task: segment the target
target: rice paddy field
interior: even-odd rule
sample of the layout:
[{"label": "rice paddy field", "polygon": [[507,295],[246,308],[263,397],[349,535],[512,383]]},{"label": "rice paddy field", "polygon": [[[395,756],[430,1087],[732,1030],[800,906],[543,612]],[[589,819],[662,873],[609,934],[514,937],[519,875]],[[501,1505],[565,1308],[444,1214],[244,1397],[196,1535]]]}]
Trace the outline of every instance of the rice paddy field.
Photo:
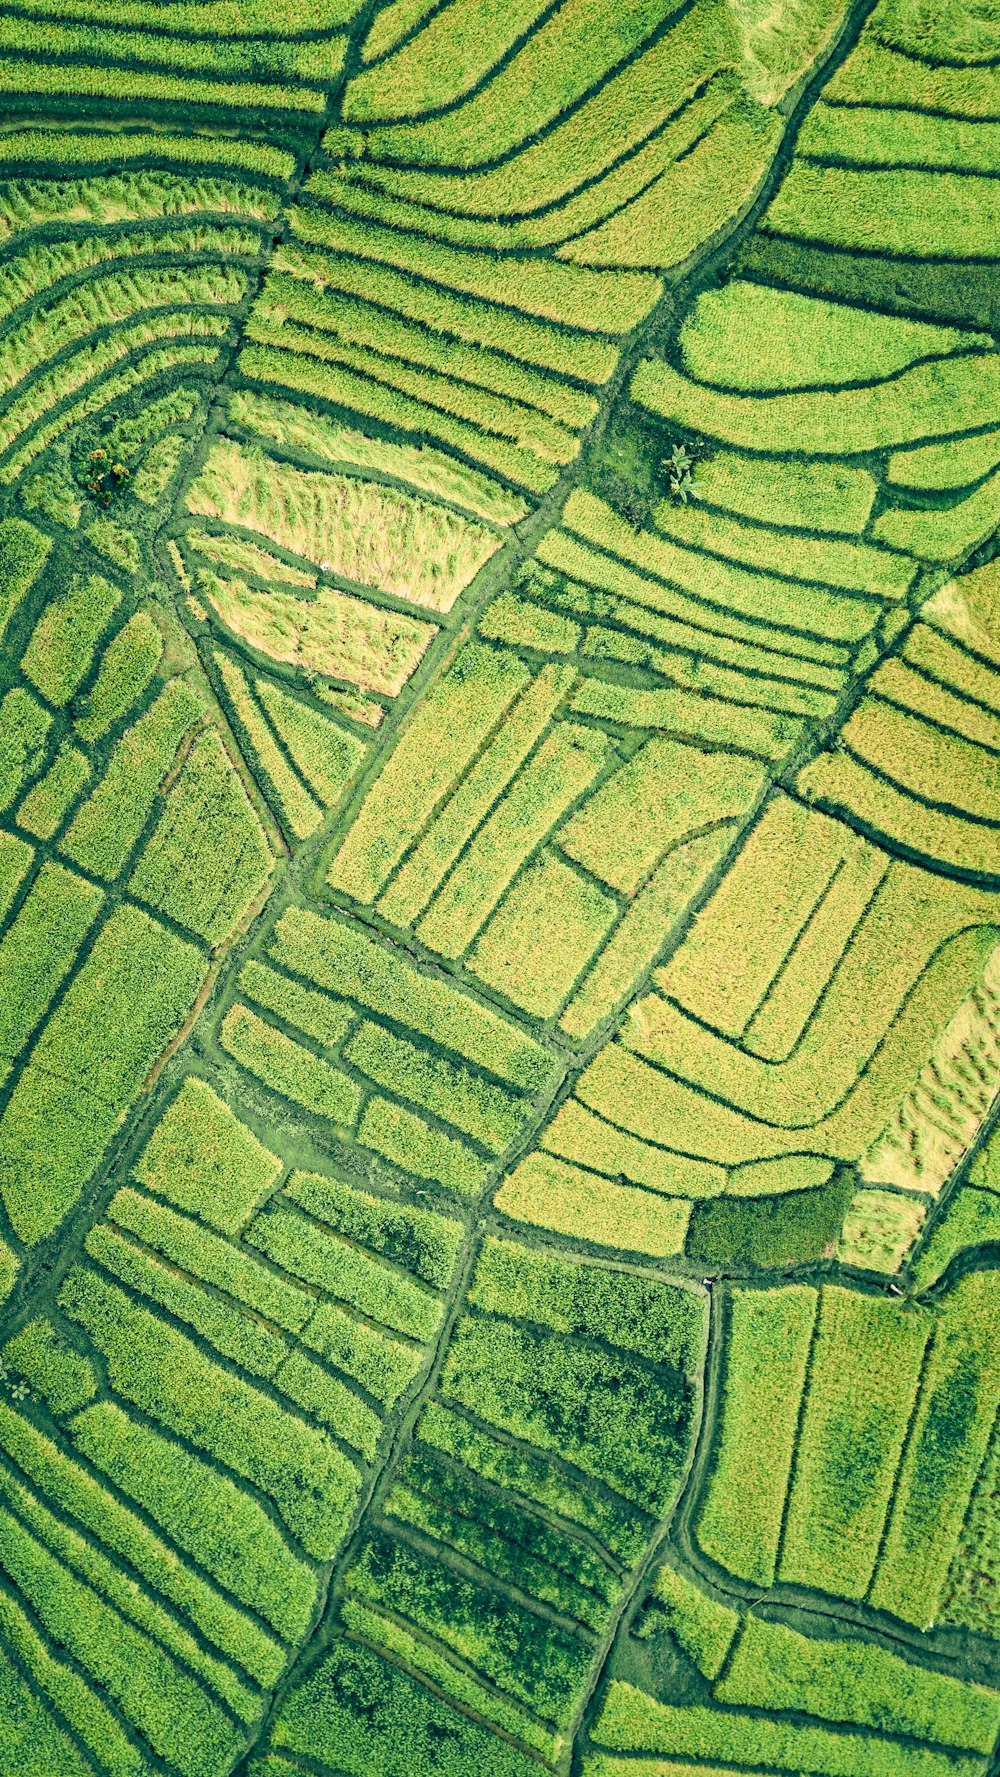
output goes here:
[{"label": "rice paddy field", "polygon": [[0,1777],[1000,1777],[1000,10],[992,0],[0,0]]}]

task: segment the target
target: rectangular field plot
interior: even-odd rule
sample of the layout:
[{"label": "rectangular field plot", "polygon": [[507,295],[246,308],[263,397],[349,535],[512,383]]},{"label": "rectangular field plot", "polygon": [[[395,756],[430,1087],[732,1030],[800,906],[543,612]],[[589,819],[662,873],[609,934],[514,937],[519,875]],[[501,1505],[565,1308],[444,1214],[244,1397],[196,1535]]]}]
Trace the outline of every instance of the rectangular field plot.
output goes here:
[{"label": "rectangular field plot", "polygon": [[834,751],[821,754],[800,775],[799,788],[811,801],[855,816],[890,841],[936,864],[960,869],[979,879],[994,880],[1000,871],[997,830],[996,760],[1000,744],[1000,679],[992,565],[953,580],[927,603],[926,618],[907,635],[900,658],[883,662],[867,681],[866,696],[839,733]]},{"label": "rectangular field plot", "polygon": [[715,1686],[715,1694],[722,1702],[776,1709],[798,1709],[833,1722],[853,1722],[880,1730],[983,1753],[990,1753],[1000,1728],[1000,1693],[964,1684],[959,1678],[911,1666],[900,1655],[860,1641],[813,1640],[779,1624],[752,1616],[747,1618],[724,1680]]},{"label": "rectangular field plot", "polygon": [[154,1062],[186,1017],[204,974],[204,960],[195,949],[132,907],[123,907],[112,914],[35,1045],[0,1119],[0,1184],[7,1212],[20,1237],[31,1244],[51,1232],[65,1216],[103,1155],[121,1116],[135,1097]]},{"label": "rectangular field plot", "polygon": [[222,1020],[220,1043],[254,1078],[360,1144],[359,1158],[377,1156],[416,1180],[427,1180],[467,1196],[482,1186],[490,1168],[534,1118],[560,1076],[557,1058],[523,1027],[486,1006],[438,972],[422,969],[346,917],[322,917],[306,908],[291,907],[280,917],[264,951],[267,961],[251,960],[238,978],[244,1000],[233,1005]]},{"label": "rectangular field plot", "polygon": [[[348,1636],[415,1671],[454,1704],[548,1761],[557,1755],[599,1635],[618,1597],[623,1575],[677,1484],[686,1452],[691,1409],[690,1378],[702,1346],[702,1305],[691,1290],[573,1262],[508,1240],[487,1238],[479,1249],[466,1308],[453,1332],[440,1382],[417,1423],[415,1440],[396,1468],[381,1513],[344,1578],[343,1624]],[[641,1420],[655,1443],[646,1455],[626,1454],[615,1426]]]},{"label": "rectangular field plot", "polygon": [[[733,840],[735,819],[751,810],[766,781],[763,764],[749,754],[715,751],[696,741],[651,734],[638,751],[615,739],[616,708],[589,708],[581,698],[600,681],[584,680],[571,662],[538,663],[537,653],[549,640],[505,627],[501,639],[521,649],[470,643],[425,699],[404,731],[331,860],[328,882],[400,926],[413,928],[420,942],[461,963],[477,979],[535,1017],[554,1018],[571,1038],[583,1038],[620,1004],[707,873]],[[657,713],[645,710],[637,721],[655,730]],[[568,698],[588,719],[569,719]]]},{"label": "rectangular field plot", "polygon": [[728,1301],[720,1419],[707,1485],[694,1522],[698,1544],[719,1566],[764,1584],[773,1578],[869,1603],[926,1628],[942,1601],[963,1619],[977,1586],[968,1564],[976,1539],[989,1519],[986,1495],[974,1491],[1000,1398],[1000,1383],[986,1333],[993,1298],[992,1273],[974,1273],[943,1296],[939,1307],[907,1310],[897,1302],[828,1285],[820,1292],[818,1319],[811,1335],[814,1292],[797,1287],[765,1292],[736,1290]]},{"label": "rectangular field plot", "polygon": [[690,1203],[613,1181],[547,1153],[533,1153],[520,1162],[495,1195],[495,1207],[514,1221],[545,1229],[581,1241],[661,1258],[682,1251],[691,1213]]},{"label": "rectangular field plot", "polygon": [[823,1726],[782,1716],[771,1717],[748,1710],[697,1705],[678,1706],[661,1703],[627,1682],[612,1684],[593,1735],[598,1745],[616,1752],[645,1753],[648,1757],[638,1760],[600,1755],[585,1762],[586,1777],[618,1777],[631,1770],[638,1777],[670,1777],[671,1771],[720,1770],[768,1769],[797,1774],[805,1769],[824,1777],[934,1777],[956,1772],[968,1777],[985,1770],[982,1756],[961,1755],[916,1742],[890,1739],[859,1729]]},{"label": "rectangular field plot", "polygon": [[277,1191],[282,1164],[203,1081],[189,1075],[135,1163],[135,1186],[119,1188],[47,1317],[28,1322],[4,1348],[5,1372],[50,1413],[58,1429],[45,1432],[0,1403],[0,1564],[14,1595],[4,1607],[3,1628],[63,1717],[102,1758],[131,1742],[191,1776],[233,1760],[263,1714],[268,1694],[311,1625],[321,1572],[347,1532],[355,1499],[396,1408],[427,1364],[464,1231],[456,1219],[319,1174],[293,1173]]},{"label": "rectangular field plot", "polygon": [[853,1597],[863,1596],[872,1578],[907,1428],[915,1400],[930,1323],[918,1314],[903,1320],[894,1304],[875,1301],[833,1288],[821,1291],[816,1337],[810,1360],[805,1410],[800,1427],[779,1570],[783,1580]]},{"label": "rectangular field plot", "polygon": [[992,1272],[978,1272],[959,1283],[947,1298],[931,1349],[879,1566],[870,1593],[875,1604],[923,1627],[934,1618],[1000,1401],[1000,1381],[993,1344],[988,1333],[994,1311],[995,1295]]},{"label": "rectangular field plot", "polygon": [[798,1428],[802,1396],[817,1307],[816,1291],[799,1286],[779,1292],[735,1291],[731,1299],[723,1386],[722,1421],[707,1493],[699,1509],[695,1530],[699,1544],[718,1564],[745,1579],[767,1584],[773,1580],[784,1518],[784,1506]]}]

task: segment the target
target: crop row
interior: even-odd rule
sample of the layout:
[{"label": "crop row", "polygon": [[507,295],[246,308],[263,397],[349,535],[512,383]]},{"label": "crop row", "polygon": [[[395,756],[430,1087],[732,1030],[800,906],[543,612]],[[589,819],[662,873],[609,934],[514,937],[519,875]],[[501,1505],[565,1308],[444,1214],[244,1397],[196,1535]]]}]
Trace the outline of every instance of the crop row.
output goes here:
[{"label": "crop row", "polygon": [[835,386],[814,391],[747,394],[721,391],[692,381],[665,363],[646,360],[637,370],[631,388],[635,399],[672,423],[706,433],[728,445],[780,454],[791,445],[810,456],[841,457],[897,447],[954,429],[950,423],[957,407],[969,429],[989,421],[998,368],[995,354],[967,348],[947,356],[920,360],[899,375],[839,391]]},{"label": "crop row", "polygon": [[[770,573],[897,600],[913,580],[916,561],[956,564],[989,535],[995,501],[995,457],[987,438],[952,437],[957,403],[964,427],[988,423],[989,389],[998,367],[990,335],[862,307],[867,292],[860,274],[839,301],[734,275],[721,289],[702,293],[684,320],[674,363],[645,360],[633,378],[632,397],[678,432],[710,437],[717,444],[695,478],[700,503],[692,507],[660,500],[653,519],[670,537]],[[764,268],[762,236],[743,264],[751,272]],[[929,505],[911,490],[941,488],[943,497]],[[793,250],[784,243],[773,252],[789,258],[787,282],[794,283]],[[781,474],[769,472],[760,452],[784,460]],[[925,215],[941,199],[938,190],[919,199]],[[804,164],[809,175],[834,178],[837,172]],[[879,481],[886,490],[873,519],[873,500]],[[818,216],[817,193],[809,191],[809,214]],[[893,213],[887,191],[876,200]],[[894,187],[907,174],[885,174]]]},{"label": "crop row", "polygon": [[307,472],[248,451],[231,440],[218,439],[184,498],[190,513],[258,534],[325,571],[436,612],[446,612],[500,544],[496,535],[446,509],[359,478]]},{"label": "crop row", "polygon": [[627,1681],[612,1683],[593,1735],[599,1745],[618,1751],[659,1755],[651,1759],[615,1758],[599,1752],[584,1762],[586,1777],[619,1777],[630,1770],[638,1777],[655,1777],[671,1768],[663,1761],[671,1755],[698,1759],[698,1769],[715,1770],[717,1761],[725,1760],[727,1770],[737,1758],[741,1768],[809,1769],[820,1777],[915,1777],[946,1777],[947,1772],[972,1777],[984,1769],[981,1757],[960,1755],[910,1742],[898,1742],[857,1730],[840,1730],[733,1708],[721,1710],[700,1704],[672,1705],[658,1702]]},{"label": "crop row", "polygon": [[362,434],[302,404],[240,389],[233,394],[228,409],[229,424],[302,456],[314,467],[346,466],[403,482],[422,492],[464,509],[469,515],[506,526],[527,515],[526,504],[481,473],[431,447],[400,444]]},{"label": "crop row", "polygon": [[[345,208],[469,247],[524,250],[556,246],[561,259],[602,266],[659,268],[677,264],[727,222],[755,192],[775,148],[775,118],[758,101],[784,89],[819,46],[814,21],[798,21],[783,49],[791,65],[778,73],[766,32],[750,49],[753,26],[705,0],[688,15],[668,19],[666,7],[642,6],[614,33],[571,3],[555,18],[540,18],[536,6],[504,19],[498,30],[466,35],[452,14],[433,18],[385,53],[347,82],[342,110],[349,123],[363,126],[370,156],[360,177],[333,176],[323,190]],[[331,155],[353,144],[340,128],[326,138]],[[558,79],[540,79],[540,68],[559,68]]]},{"label": "crop row", "polygon": [[725,558],[723,551],[708,554],[683,542],[636,530],[592,494],[577,489],[567,502],[562,523],[577,541],[575,554],[567,559],[561,533],[555,533],[553,551],[541,550],[540,560],[561,569],[574,576],[577,561],[593,566],[580,576],[586,583],[597,572],[596,585],[696,626],[818,660],[835,661],[838,655],[821,645],[824,640],[835,649],[856,644],[866,636],[882,612],[880,602],[779,578]]},{"label": "crop row", "polygon": [[[906,1656],[860,1637],[833,1639],[795,1629],[774,1618],[741,1613],[705,1590],[668,1563],[659,1569],[644,1617],[635,1633],[644,1640],[668,1634],[711,1684],[713,1696],[720,1704],[771,1712],[793,1712],[808,1727],[861,1728],[974,1753],[990,1753],[1000,1726],[1000,1696],[996,1691],[911,1663]],[[772,1735],[772,1758],[779,1747],[773,1720],[763,1731]],[[706,1739],[712,1735],[711,1716],[706,1712],[700,1720]],[[721,1733],[728,1716],[720,1712],[714,1727]],[[672,1749],[668,1724],[662,1750]],[[741,1724],[729,1716],[729,1722],[738,1738]],[[614,1718],[616,1698],[608,1703],[608,1715]],[[886,1769],[896,1769],[886,1748]],[[606,1740],[599,1724],[595,1738]]]},{"label": "crop row", "polygon": [[[641,692],[581,675],[570,661],[539,667],[536,660],[475,642],[466,648],[421,704],[356,816],[330,867],[329,881],[400,926],[413,926],[422,942],[447,956],[464,957],[470,973],[538,1017],[557,1015],[583,973],[583,1004],[564,1013],[563,1028],[581,1035],[620,1000],[642,967],[651,962],[674,909],[679,914],[700,872],[724,850],[733,832],[720,824],[749,810],[765,781],[760,765],[741,753],[712,754],[686,741],[652,740],[626,763],[595,724],[561,720],[564,705],[612,723],[672,727],[668,714],[648,706],[683,693]],[[750,718],[749,710],[691,693],[696,729],[733,747],[730,713]],[[770,756],[778,749],[774,730],[764,742],[759,732],[745,731],[750,751]],[[537,849],[549,836],[580,869]],[[687,837],[712,823],[721,829],[685,850]],[[801,726],[789,721],[780,750],[786,748]],[[714,731],[704,712],[719,711]]]},{"label": "crop row", "polygon": [[509,1020],[481,1006],[469,995],[405,962],[347,923],[293,907],[280,918],[266,953],[274,967],[255,960],[246,965],[238,981],[243,997],[223,1018],[219,1040],[241,1066],[278,1093],[321,1117],[413,1175],[468,1193],[480,1185],[491,1158],[506,1149],[531,1116],[537,1094],[548,1091],[556,1075],[543,1049]]},{"label": "crop row", "polygon": [[[107,341],[89,351],[87,365],[82,359],[68,378],[67,394],[85,389],[79,400],[60,403],[62,385],[59,376],[45,377],[42,402],[32,401],[28,437],[9,453],[0,467],[0,485],[17,482],[28,465],[55,441],[92,416],[166,376],[216,365],[220,355],[219,341],[229,329],[220,317],[205,317],[193,324],[190,316],[169,316],[159,329],[148,324],[127,330],[127,336],[116,348]],[[132,348],[137,357],[120,370],[115,368]],[[53,417],[43,418],[48,408],[56,408]],[[165,337],[169,343],[157,345],[156,340]],[[88,382],[88,371],[95,372],[93,381]]]},{"label": "crop row", "polygon": [[366,753],[363,742],[312,705],[290,695],[276,681],[255,673],[252,687],[244,671],[231,656],[217,652],[214,661],[222,681],[225,701],[231,706],[237,730],[255,768],[255,775],[267,790],[282,826],[298,839],[318,829],[326,810],[335,806],[358,771]]},{"label": "crop row", "polygon": [[[68,553],[34,525],[9,517],[0,536],[5,573],[7,648],[15,683],[0,705],[0,796],[15,830],[7,846],[6,914],[19,896],[1,943],[9,974],[0,1021],[9,1096],[3,1112],[2,1192],[17,1239],[34,1242],[50,1233],[74,1202],[163,1049],[186,1018],[208,966],[203,947],[224,944],[271,874],[272,852],[216,731],[203,727],[203,701],[185,679],[159,677],[164,638],[151,616],[104,573],[73,571]],[[191,392],[175,391],[147,421],[194,410]],[[130,898],[109,910],[101,881],[127,889]],[[120,422],[124,450],[143,444],[141,428]],[[169,930],[135,903],[138,899],[170,920]],[[35,854],[37,840],[57,853],[45,859]],[[51,1124],[53,1135],[42,1144],[38,1132]]]},{"label": "crop row", "polygon": [[[239,367],[249,379],[310,394],[458,453],[531,494],[543,493],[577,452],[579,432],[597,412],[594,397],[557,379],[601,384],[610,376],[618,353],[595,333],[624,333],[642,317],[659,293],[658,281],[641,273],[596,271],[541,257],[510,259],[432,238],[435,213],[398,202],[323,167],[308,180],[306,199],[292,214],[293,239],[281,247],[251,316]],[[413,228],[413,215],[431,217],[431,234]]]},{"label": "crop row", "polygon": [[[0,195],[5,237],[12,247],[0,275],[0,310],[8,322],[4,377],[0,379],[2,476],[8,484],[17,480],[27,465],[57,439],[130,390],[178,365],[212,362],[230,326],[229,315],[248,289],[245,265],[258,259],[263,238],[258,229],[276,216],[278,194],[251,179],[255,171],[278,175],[289,170],[278,150],[247,151],[249,179],[238,176],[239,158],[222,151],[217,172],[200,171],[169,137],[124,134],[114,174],[97,177],[88,169],[113,147],[107,136],[50,132],[29,143],[48,176],[5,180]],[[146,469],[134,485],[139,498],[159,497]],[[158,171],[148,166],[151,146],[157,148]],[[134,572],[136,560],[120,562]]]},{"label": "crop row", "polygon": [[[157,231],[129,229],[119,234],[107,233],[39,244],[25,249],[4,265],[0,280],[0,318],[5,324],[19,305],[49,291],[59,280],[84,273],[103,263],[140,258],[164,259],[175,255],[186,260],[204,254],[219,258],[256,258],[260,247],[260,234],[248,227],[200,221]],[[91,305],[96,297],[106,297],[107,291],[86,286],[81,294]],[[30,349],[38,337],[29,327],[20,335],[24,347]],[[62,343],[54,328],[54,341],[45,341],[49,354]],[[7,372],[12,384],[18,365],[14,356]],[[92,324],[105,324],[105,317],[95,312]]]},{"label": "crop row", "polygon": [[858,1641],[812,1640],[785,1626],[750,1615],[746,1621],[723,1681],[714,1688],[721,1702],[774,1709],[799,1709],[832,1722],[855,1722],[883,1733],[904,1735],[985,1754],[991,1751],[1000,1726],[1000,1699],[996,1692],[965,1684],[961,1679],[913,1666],[896,1653]]},{"label": "crop row", "polygon": [[[99,64],[127,63],[181,69],[201,77],[221,76],[224,80],[254,78],[248,103],[268,103],[257,95],[268,90],[260,83],[262,75],[289,81],[294,86],[311,82],[334,83],[341,69],[345,45],[343,37],[310,40],[199,36],[192,39],[160,29],[147,37],[133,26],[127,30],[79,22],[57,22],[51,15],[42,19],[8,16],[4,34],[4,51],[22,55],[88,58]],[[314,96],[307,92],[297,103],[309,105]],[[31,86],[30,69],[24,85]],[[197,95],[200,80],[193,85]]]},{"label": "crop row", "polygon": [[[188,1215],[195,1214],[232,1240],[244,1232],[252,1247],[265,1252],[291,1276],[326,1289],[372,1318],[416,1339],[430,1337],[440,1317],[440,1303],[403,1273],[412,1272],[430,1286],[440,1287],[450,1275],[458,1240],[458,1224],[416,1207],[400,1208],[314,1175],[296,1174],[278,1199],[255,1213],[274,1185],[280,1165],[205,1083],[189,1077],[153,1135],[135,1174],[148,1189]],[[188,1229],[186,1253],[213,1256],[196,1258],[195,1273],[244,1301],[250,1278],[255,1279],[252,1306],[288,1331],[302,1332],[316,1302],[303,1289],[282,1289],[258,1262],[225,1255],[221,1242]],[[324,1340],[333,1340],[342,1316],[317,1315]],[[177,1217],[160,1220],[176,1242],[183,1233]],[[360,1355],[368,1382],[367,1336],[359,1324]],[[171,1257],[182,1259],[182,1249],[164,1248],[160,1238],[155,1243]],[[386,1263],[362,1251],[367,1246]],[[290,1321],[290,1303],[299,1305]]]},{"label": "crop row", "polygon": [[[747,1580],[770,1585],[774,1578],[869,1602],[924,1627],[932,1620],[945,1585],[1000,1396],[1000,1380],[983,1338],[991,1297],[991,1273],[974,1273],[945,1300],[940,1312],[903,1316],[897,1306],[829,1285],[817,1293],[800,1286],[778,1292],[735,1291],[729,1307],[722,1421],[711,1478],[697,1518],[697,1539],[712,1559]],[[959,1376],[975,1380],[974,1404],[959,1428],[949,1404]],[[768,1412],[761,1405],[761,1374],[768,1376]]]},{"label": "crop row", "polygon": [[[271,1744],[351,1769],[389,1772],[401,1746],[415,1755],[435,1723],[448,1722],[449,1770],[471,1774],[473,1753],[492,1777],[517,1777],[558,1756],[591,1663],[593,1644],[619,1597],[622,1567],[632,1564],[680,1477],[690,1424],[690,1379],[700,1360],[703,1312],[695,1293],[652,1279],[598,1268],[488,1236],[480,1246],[465,1311],[454,1330],[436,1394],[423,1408],[413,1443],[395,1470],[384,1504],[344,1577],[339,1606],[341,1632],[304,1691],[291,1690],[272,1729]],[[364,1674],[364,1714],[352,1696],[350,1673]],[[640,1421],[647,1432],[626,1449],[621,1430]]]},{"label": "crop row", "polygon": [[49,17],[32,19],[7,16],[4,33],[5,62],[0,72],[0,88],[13,99],[29,104],[40,96],[61,101],[138,102],[153,112],[163,107],[176,116],[176,107],[197,106],[220,110],[322,115],[329,87],[339,80],[346,44],[343,35],[297,42],[188,39],[160,31],[149,35],[85,23],[56,23]]},{"label": "crop row", "polygon": [[[659,988],[676,999],[645,1001],[634,1012],[626,1037],[629,1048],[656,1063],[682,1066],[684,1076],[775,1125],[794,1116],[801,1128],[834,1113],[845,1134],[862,1123],[861,1105],[834,1110],[853,1087],[892,1022],[898,1054],[892,1066],[903,1073],[915,1040],[917,1007],[933,981],[939,988],[934,1024],[940,1029],[974,983],[991,942],[985,929],[965,922],[989,918],[993,898],[984,891],[927,878],[908,865],[881,866],[881,857],[860,851],[859,867],[830,905],[804,910],[805,917],[771,942],[771,967],[783,1008],[781,1041],[763,1047],[781,1065],[766,1072],[748,1041],[743,1052],[723,1046],[710,1027],[696,1034],[690,1014],[712,1020],[716,990],[702,973],[712,936],[708,919],[656,978]],[[764,864],[780,807],[772,820],[755,832],[741,856],[742,867],[719,888],[713,911],[720,920],[744,906],[745,886]],[[856,982],[880,979],[866,964],[891,921],[896,937],[896,972],[882,969],[878,992],[861,1001]],[[774,903],[778,919],[793,900],[799,876],[814,869],[802,859],[788,886],[775,884]],[[746,925],[747,938],[741,947],[755,963],[761,939]],[[858,844],[834,828],[836,843],[858,851]],[[813,1018],[819,982],[827,985],[820,1012]],[[852,1005],[850,1027],[839,1021],[839,1006]],[[883,1078],[891,1069],[888,1055],[882,1061]],[[788,970],[777,973],[794,946]],[[909,993],[906,1014],[896,1016]]]},{"label": "crop row", "polygon": [[821,754],[800,776],[800,788],[811,799],[837,809],[846,808],[888,838],[934,861],[994,879],[1000,872],[996,819],[996,760],[1000,747],[1000,677],[988,638],[983,659],[982,614],[997,577],[988,565],[956,580],[948,598],[939,595],[928,608],[929,624],[921,623],[907,636],[900,659],[885,662],[867,679],[865,696],[838,734],[833,752]]},{"label": "crop row", "polygon": [[[176,0],[169,19],[171,29],[193,36],[284,39],[331,30],[349,23],[356,9],[352,0]],[[70,20],[93,16],[93,0],[14,0],[10,11],[24,14],[41,13]],[[164,29],[164,19],[157,0],[123,0],[120,16],[122,22],[137,28]]]},{"label": "crop row", "polygon": [[[833,822],[820,828],[815,814],[779,799],[771,801],[694,926],[654,978],[660,992],[638,1003],[621,1034],[585,1069],[571,1098],[540,1138],[543,1152],[527,1158],[503,1185],[497,1202],[507,1215],[602,1245],[662,1254],[677,1250],[687,1229],[686,1252],[720,1266],[775,1265],[822,1254],[844,1229],[841,1259],[873,1269],[895,1269],[915,1235],[923,1214],[911,1199],[861,1192],[832,1163],[855,1160],[873,1143],[865,1177],[882,1178],[877,1141],[955,1015],[954,1049],[974,1028],[990,1043],[989,1012],[978,979],[990,951],[991,895],[898,865]],[[685,886],[695,886],[680,846],[666,855]],[[969,1091],[953,1068],[943,1076],[960,1109]],[[885,932],[892,929],[895,973],[885,967]],[[709,866],[719,854],[701,841],[695,855]],[[683,818],[696,821],[695,804],[680,802]],[[717,837],[731,844],[733,827],[722,824]],[[923,1098],[908,1116],[924,1116]],[[617,932],[628,935],[628,913]]]}]

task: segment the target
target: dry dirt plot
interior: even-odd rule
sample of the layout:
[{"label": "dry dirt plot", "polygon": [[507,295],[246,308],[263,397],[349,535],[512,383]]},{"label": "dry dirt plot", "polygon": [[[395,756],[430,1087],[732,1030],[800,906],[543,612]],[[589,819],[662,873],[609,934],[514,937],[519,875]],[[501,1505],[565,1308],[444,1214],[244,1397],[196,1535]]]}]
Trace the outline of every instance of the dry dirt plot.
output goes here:
[{"label": "dry dirt plot", "polygon": [[4,0],[0,7],[0,1777],[997,1777],[1000,1728],[1000,494],[1000,18],[993,0],[267,0]]}]

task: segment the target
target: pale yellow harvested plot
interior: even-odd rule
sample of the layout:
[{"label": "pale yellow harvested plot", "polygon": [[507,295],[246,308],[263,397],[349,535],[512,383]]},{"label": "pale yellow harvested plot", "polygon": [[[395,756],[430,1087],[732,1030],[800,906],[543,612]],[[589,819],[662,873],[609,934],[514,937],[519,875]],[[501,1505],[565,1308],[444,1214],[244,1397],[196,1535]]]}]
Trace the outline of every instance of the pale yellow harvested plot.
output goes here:
[{"label": "pale yellow harvested plot", "polygon": [[261,593],[238,579],[224,580],[214,575],[202,584],[200,591],[229,631],[271,659],[347,680],[364,689],[396,696],[413,672],[435,633],[432,625],[324,586],[311,601],[275,587]]},{"label": "pale yellow harvested plot", "polygon": [[221,564],[242,573],[248,573],[312,590],[317,587],[317,574],[285,561],[246,538],[230,533],[217,534],[192,526],[187,533],[188,545],[212,563]]},{"label": "pale yellow harvested plot", "polygon": [[366,585],[435,611],[445,612],[501,545],[497,534],[444,508],[358,477],[301,470],[274,461],[229,439],[218,439],[187,496],[188,511],[256,531],[290,551],[357,584]]},{"label": "pale yellow harvested plot", "polygon": [[837,1253],[839,1262],[890,1274],[898,1271],[916,1239],[926,1216],[926,1208],[923,1202],[896,1192],[863,1189],[856,1194],[847,1212]]},{"label": "pale yellow harvested plot", "polygon": [[990,955],[979,981],[939,1038],[927,1063],[883,1130],[861,1159],[859,1170],[864,1181],[937,1196],[977,1134],[1000,1092],[1000,945]]}]

